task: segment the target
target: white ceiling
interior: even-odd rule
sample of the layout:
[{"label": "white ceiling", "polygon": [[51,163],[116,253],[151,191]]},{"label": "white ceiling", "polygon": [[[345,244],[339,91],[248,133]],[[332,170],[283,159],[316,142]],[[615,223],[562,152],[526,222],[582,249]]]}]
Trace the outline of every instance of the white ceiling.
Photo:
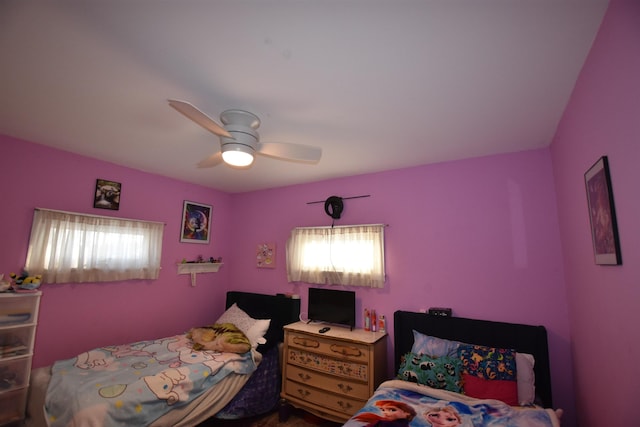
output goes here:
[{"label": "white ceiling", "polygon": [[[113,0],[0,0],[0,133],[111,162],[233,193],[262,189],[444,161],[548,147],[606,10],[607,0]],[[201,170],[194,165],[219,150],[219,139],[169,107],[167,98],[188,100],[216,120],[225,109],[238,108],[253,112],[261,118],[260,139],[320,146],[324,152],[319,164],[303,164],[260,156],[249,170],[239,170],[223,165]]]}]

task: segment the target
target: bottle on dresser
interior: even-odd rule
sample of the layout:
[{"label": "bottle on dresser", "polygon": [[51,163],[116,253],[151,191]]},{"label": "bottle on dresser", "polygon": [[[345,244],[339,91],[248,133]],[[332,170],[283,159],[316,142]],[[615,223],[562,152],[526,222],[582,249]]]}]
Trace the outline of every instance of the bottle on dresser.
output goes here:
[{"label": "bottle on dresser", "polygon": [[382,332],[386,332],[386,319],[384,315],[380,314],[379,316],[378,314],[378,331]]},{"label": "bottle on dresser", "polygon": [[372,309],[371,312],[371,331],[375,332],[378,330],[378,326],[376,314],[375,310]]}]

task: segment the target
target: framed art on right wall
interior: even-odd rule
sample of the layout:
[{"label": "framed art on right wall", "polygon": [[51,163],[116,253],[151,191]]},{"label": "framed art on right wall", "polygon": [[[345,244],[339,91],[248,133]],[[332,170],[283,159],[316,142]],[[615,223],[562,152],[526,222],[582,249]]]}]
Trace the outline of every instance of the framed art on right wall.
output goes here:
[{"label": "framed art on right wall", "polygon": [[601,265],[622,265],[618,230],[607,156],[602,156],[584,175],[585,181],[594,253],[595,263]]}]

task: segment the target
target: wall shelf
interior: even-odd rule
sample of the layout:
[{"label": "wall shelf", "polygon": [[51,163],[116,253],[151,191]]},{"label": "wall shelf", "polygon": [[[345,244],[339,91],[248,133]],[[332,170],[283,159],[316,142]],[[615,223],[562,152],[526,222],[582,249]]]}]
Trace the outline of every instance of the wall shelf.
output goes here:
[{"label": "wall shelf", "polygon": [[210,263],[206,262],[204,263],[181,263],[177,264],[177,273],[180,275],[188,274],[191,275],[191,285],[196,287],[196,275],[202,273],[216,273],[223,264],[221,263]]}]

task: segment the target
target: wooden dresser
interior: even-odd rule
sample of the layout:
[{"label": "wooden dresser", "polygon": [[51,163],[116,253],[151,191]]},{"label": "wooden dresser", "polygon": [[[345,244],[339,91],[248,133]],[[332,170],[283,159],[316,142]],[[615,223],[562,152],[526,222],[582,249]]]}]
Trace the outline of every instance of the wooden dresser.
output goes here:
[{"label": "wooden dresser", "polygon": [[290,404],[326,419],[338,422],[344,422],[363,406],[379,384],[387,378],[386,371],[387,340],[386,333],[365,331],[361,329],[350,330],[339,326],[332,326],[328,332],[320,335],[319,331],[324,325],[298,322],[284,327],[285,339],[282,390],[281,396]]}]

